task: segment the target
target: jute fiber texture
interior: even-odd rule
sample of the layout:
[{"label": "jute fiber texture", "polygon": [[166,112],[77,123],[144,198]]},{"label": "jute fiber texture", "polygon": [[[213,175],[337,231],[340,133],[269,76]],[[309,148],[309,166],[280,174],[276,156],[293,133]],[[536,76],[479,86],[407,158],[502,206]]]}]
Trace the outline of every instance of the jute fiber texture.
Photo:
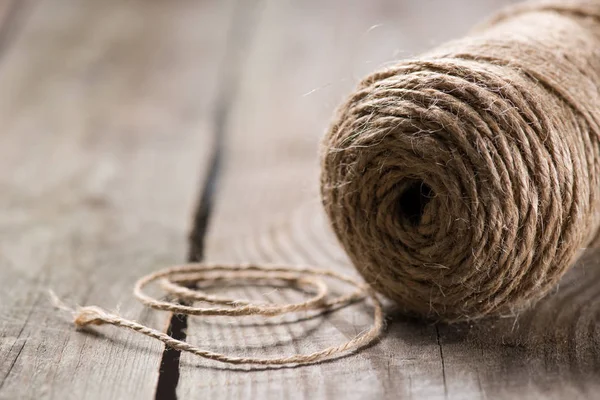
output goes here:
[{"label": "jute fiber texture", "polygon": [[526,3],[506,10],[465,38],[440,47],[413,60],[404,61],[367,76],[339,110],[322,146],[322,201],[339,240],[369,285],[394,301],[407,312],[443,321],[470,320],[491,314],[516,313],[547,293],[573,264],[583,248],[597,244],[600,221],[600,1]]}]

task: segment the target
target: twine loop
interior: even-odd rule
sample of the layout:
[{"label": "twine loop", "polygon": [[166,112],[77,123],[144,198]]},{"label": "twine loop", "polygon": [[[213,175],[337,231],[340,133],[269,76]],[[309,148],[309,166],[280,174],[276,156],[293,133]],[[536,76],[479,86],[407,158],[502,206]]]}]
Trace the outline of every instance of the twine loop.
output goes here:
[{"label": "twine loop", "polygon": [[[276,265],[260,265],[189,264],[163,269],[147,275],[139,279],[134,286],[134,296],[146,306],[157,310],[192,316],[223,316],[236,317],[253,316],[272,317],[288,313],[311,312],[309,317],[313,318],[326,312],[332,311],[369,297],[374,309],[374,319],[372,327],[347,342],[311,353],[270,358],[254,357],[241,357],[223,354],[204,349],[174,338],[162,332],[94,306],[79,307],[75,310],[68,308],[53,295],[53,301],[56,306],[72,313],[74,324],[80,329],[92,325],[108,324],[132,330],[161,341],[170,348],[191,353],[204,358],[231,364],[279,365],[312,363],[369,345],[376,340],[384,327],[384,317],[381,303],[370,288],[365,283],[351,277],[332,271],[306,267],[292,267]],[[213,295],[202,291],[201,284],[240,279],[245,282],[265,281],[271,282],[275,279],[313,294],[309,299],[297,303],[277,305],[269,303],[227,298]],[[333,279],[353,287],[353,291],[335,296],[331,295],[329,286],[323,278]],[[156,282],[170,300],[161,300],[146,293],[146,287]],[[194,305],[197,301],[209,306],[201,307]]]}]

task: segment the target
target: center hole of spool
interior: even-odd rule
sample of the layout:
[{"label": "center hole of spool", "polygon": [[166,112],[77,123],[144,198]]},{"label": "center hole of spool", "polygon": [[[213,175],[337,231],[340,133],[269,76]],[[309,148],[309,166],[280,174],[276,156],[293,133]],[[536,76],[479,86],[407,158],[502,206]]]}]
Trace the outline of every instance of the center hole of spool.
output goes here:
[{"label": "center hole of spool", "polygon": [[426,184],[422,181],[418,180],[414,180],[406,186],[399,199],[398,208],[399,217],[404,220],[407,220],[411,225],[416,226],[420,224],[427,204],[429,203],[434,196],[433,190]]}]

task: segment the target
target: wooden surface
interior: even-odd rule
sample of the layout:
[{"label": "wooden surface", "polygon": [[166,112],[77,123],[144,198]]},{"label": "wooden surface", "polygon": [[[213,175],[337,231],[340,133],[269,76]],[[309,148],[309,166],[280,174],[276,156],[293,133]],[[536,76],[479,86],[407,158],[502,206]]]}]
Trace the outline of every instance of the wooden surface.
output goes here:
[{"label": "wooden surface", "polygon": [[[144,311],[131,297],[130,286],[140,274],[189,258],[216,261],[270,261],[312,265],[355,273],[328,228],[318,201],[318,144],[335,107],[360,77],[385,63],[411,55],[459,35],[509,0],[501,1],[270,1],[112,1],[95,2],[57,0],[0,6],[0,123],[0,282],[0,398],[228,398],[303,399],[340,398],[529,399],[598,398],[600,391],[600,251],[589,250],[552,295],[522,316],[449,326],[435,325],[401,316],[388,306],[388,328],[380,343],[355,355],[307,367],[262,369],[228,366],[166,351],[155,342],[110,327],[96,329],[97,334],[74,332],[65,316],[52,309],[45,293],[50,288],[71,304],[98,304],[154,326],[170,329],[195,344],[241,355],[279,355],[313,351],[351,338],[371,323],[370,308],[362,303],[319,318],[297,322],[291,320],[181,319]],[[250,298],[290,301],[303,297],[292,289],[230,286],[220,290]]]},{"label": "wooden surface", "polygon": [[1,20],[11,28],[4,31],[0,68],[0,278],[0,399],[32,398],[152,398],[156,390],[163,350],[162,344],[121,331],[100,331],[96,334],[77,333],[70,324],[70,316],[54,310],[47,295],[49,288],[70,304],[99,304],[157,327],[167,326],[167,315],[146,312],[131,296],[131,286],[140,275],[185,259],[190,218],[213,145],[212,110],[218,72],[218,61],[221,57],[226,35],[219,22],[228,18],[229,8],[217,2],[179,2],[175,9],[165,2],[111,0],[98,2],[66,1],[15,3]]}]

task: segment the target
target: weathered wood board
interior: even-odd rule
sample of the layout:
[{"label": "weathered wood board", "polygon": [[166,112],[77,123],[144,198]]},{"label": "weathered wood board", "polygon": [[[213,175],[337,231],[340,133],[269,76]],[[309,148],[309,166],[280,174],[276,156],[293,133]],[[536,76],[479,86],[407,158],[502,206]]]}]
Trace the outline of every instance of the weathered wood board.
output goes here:
[{"label": "weathered wood board", "polygon": [[2,30],[0,64],[0,388],[0,398],[108,398],[115,399],[152,398],[156,390],[163,350],[162,344],[129,332],[109,328],[97,330],[97,334],[75,332],[69,318],[52,307],[48,294],[49,288],[70,304],[97,304],[162,328],[168,324],[168,315],[146,312],[131,296],[131,286],[138,277],[167,264],[185,261],[191,215],[213,145],[212,113],[222,53],[226,40],[231,4],[217,1],[148,2],[144,1],[59,1],[19,3],[13,11],[10,5],[0,7],[0,20],[11,29]]},{"label": "weathered wood board", "polygon": [[[312,0],[216,1],[114,1],[54,0],[0,3],[0,283],[0,398],[7,398],[245,398],[451,398],[573,398],[596,398],[600,392],[600,251],[590,249],[553,295],[522,316],[452,326],[436,325],[404,317],[388,306],[388,328],[381,342],[352,356],[306,367],[266,369],[228,366],[182,354],[179,364],[172,357],[168,372],[160,369],[164,346],[140,336],[106,326],[89,333],[74,332],[66,317],[53,309],[45,292],[50,288],[71,304],[98,304],[153,326],[167,328],[170,316],[145,310],[131,298],[131,285],[142,274],[185,260],[186,254],[211,261],[249,261],[306,264],[355,273],[329,230],[318,200],[318,145],[336,105],[363,75],[387,62],[407,57],[465,33],[471,26],[509,1],[320,1]],[[372,322],[369,305],[357,304],[340,311],[307,321],[278,320],[189,318],[186,333],[189,342],[229,353],[271,356],[313,351],[351,338]],[[303,296],[292,289],[230,286],[220,289],[244,297],[290,302]],[[185,237],[195,222],[190,248]],[[194,223],[193,208],[201,203]]]}]

